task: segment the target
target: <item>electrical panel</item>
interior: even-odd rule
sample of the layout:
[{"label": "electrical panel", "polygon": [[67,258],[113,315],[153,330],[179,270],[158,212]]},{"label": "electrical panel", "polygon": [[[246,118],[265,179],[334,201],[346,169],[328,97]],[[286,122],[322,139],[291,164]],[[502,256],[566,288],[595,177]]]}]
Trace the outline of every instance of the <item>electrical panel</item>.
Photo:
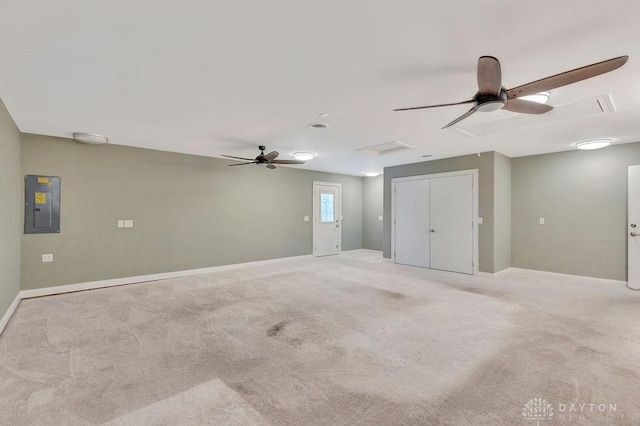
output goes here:
[{"label": "electrical panel", "polygon": [[60,195],[61,181],[59,177],[35,175],[27,175],[25,178],[25,197],[24,234],[56,233],[60,233]]}]

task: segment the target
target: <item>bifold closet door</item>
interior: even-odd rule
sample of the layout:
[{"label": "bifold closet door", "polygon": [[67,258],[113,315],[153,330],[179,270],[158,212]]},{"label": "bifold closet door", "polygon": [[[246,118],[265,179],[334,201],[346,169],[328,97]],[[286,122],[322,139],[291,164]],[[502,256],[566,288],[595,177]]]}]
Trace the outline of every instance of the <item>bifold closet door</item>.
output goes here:
[{"label": "bifold closet door", "polygon": [[430,234],[431,238],[430,257],[430,267],[434,269],[472,274],[474,270],[473,259],[473,175],[461,175],[457,176],[430,179]]},{"label": "bifold closet door", "polygon": [[429,205],[429,180],[413,180],[396,182],[395,189],[395,262],[400,264],[424,267],[430,267]]}]

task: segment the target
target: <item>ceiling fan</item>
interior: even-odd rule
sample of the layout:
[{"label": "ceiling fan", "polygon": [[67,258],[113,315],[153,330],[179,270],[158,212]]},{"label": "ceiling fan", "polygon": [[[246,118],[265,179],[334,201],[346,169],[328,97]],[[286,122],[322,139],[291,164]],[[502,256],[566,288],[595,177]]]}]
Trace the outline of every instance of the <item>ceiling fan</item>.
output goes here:
[{"label": "ceiling fan", "polygon": [[497,58],[490,56],[482,56],[478,59],[477,78],[479,90],[472,99],[463,102],[395,109],[394,111],[401,111],[467,104],[473,104],[472,108],[464,114],[443,127],[445,129],[463,120],[476,112],[490,112],[502,109],[519,113],[534,114],[541,114],[553,110],[552,106],[525,100],[520,98],[564,86],[612,71],[624,65],[629,57],[625,55],[589,65],[531,82],[508,90],[502,86],[501,66]]},{"label": "ceiling fan", "polygon": [[258,149],[262,152],[254,159],[247,158],[225,155],[221,155],[224,157],[248,161],[243,163],[230,164],[229,166],[235,166],[253,164],[266,164],[266,167],[270,169],[274,169],[277,167],[273,164],[304,164],[306,161],[296,160],[279,160],[275,159],[280,155],[277,151],[273,151],[265,155],[263,151],[267,148],[264,146],[259,146]]}]

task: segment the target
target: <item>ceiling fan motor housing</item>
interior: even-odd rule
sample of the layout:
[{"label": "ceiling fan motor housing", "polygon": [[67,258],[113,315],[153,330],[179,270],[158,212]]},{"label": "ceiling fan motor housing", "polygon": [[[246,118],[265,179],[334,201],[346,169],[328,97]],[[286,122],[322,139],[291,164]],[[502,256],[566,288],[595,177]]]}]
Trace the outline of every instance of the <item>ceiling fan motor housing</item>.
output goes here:
[{"label": "ceiling fan motor housing", "polygon": [[475,110],[479,112],[489,112],[496,111],[503,108],[506,105],[508,97],[507,93],[504,87],[503,87],[498,95],[489,93],[490,94],[483,94],[479,92],[475,95],[473,99],[475,102]]}]

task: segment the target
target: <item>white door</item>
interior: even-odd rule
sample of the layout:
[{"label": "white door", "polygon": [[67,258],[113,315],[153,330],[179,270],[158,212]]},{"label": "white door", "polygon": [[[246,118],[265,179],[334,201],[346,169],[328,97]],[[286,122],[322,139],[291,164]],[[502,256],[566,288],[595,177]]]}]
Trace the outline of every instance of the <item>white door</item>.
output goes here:
[{"label": "white door", "polygon": [[627,228],[628,242],[628,286],[633,289],[640,290],[640,235],[640,197],[640,166],[630,166],[628,170],[628,224]]},{"label": "white door", "polygon": [[473,175],[468,175],[455,176],[430,179],[430,202],[431,268],[436,269],[470,274],[474,273],[474,244]]},{"label": "white door", "polygon": [[395,257],[395,263],[415,266],[430,267],[429,219],[429,179],[401,181],[395,183]]},{"label": "white door", "polygon": [[314,182],[314,213],[313,234],[314,256],[318,257],[321,256],[336,255],[340,253],[341,238],[340,223],[341,225],[340,200],[340,186],[337,184],[323,184]]}]

